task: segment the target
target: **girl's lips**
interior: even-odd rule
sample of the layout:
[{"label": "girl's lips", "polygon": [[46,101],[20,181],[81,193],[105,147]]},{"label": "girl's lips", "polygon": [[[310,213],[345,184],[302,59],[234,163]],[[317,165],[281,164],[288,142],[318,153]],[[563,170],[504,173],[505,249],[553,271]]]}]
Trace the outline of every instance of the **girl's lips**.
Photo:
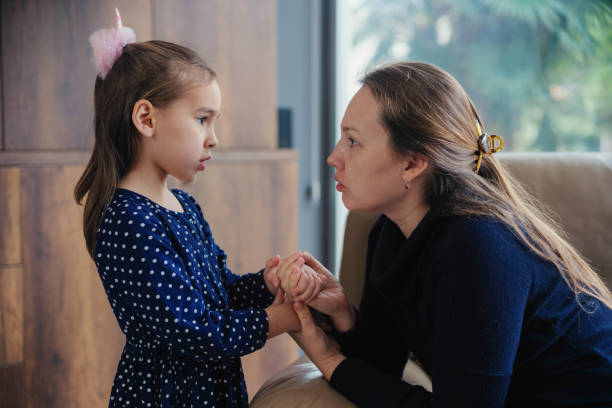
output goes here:
[{"label": "girl's lips", "polygon": [[204,171],[205,169],[205,161],[210,160],[212,156],[210,156],[200,160],[199,163],[199,170]]}]

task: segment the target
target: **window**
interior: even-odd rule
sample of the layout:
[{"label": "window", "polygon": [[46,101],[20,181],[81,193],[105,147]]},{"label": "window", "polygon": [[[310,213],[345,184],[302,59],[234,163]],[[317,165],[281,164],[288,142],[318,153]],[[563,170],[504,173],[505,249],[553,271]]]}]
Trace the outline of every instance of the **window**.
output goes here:
[{"label": "window", "polygon": [[506,151],[612,151],[612,7],[607,0],[346,0],[348,4],[338,8],[349,13],[350,35],[348,73],[338,75],[348,80],[347,91],[352,95],[360,85],[356,82],[367,70],[384,63],[403,60],[424,61],[438,66],[455,76],[467,91],[480,113],[487,131],[504,137]]},{"label": "window", "polygon": [[[336,0],[336,116],[337,130],[347,103],[360,86],[358,81],[368,70],[385,63],[404,60],[423,61],[436,65],[452,74],[463,86],[478,109],[488,133],[501,135],[504,139],[504,151],[593,151],[612,152],[612,7],[609,0]],[[347,211],[337,195],[335,238],[338,262]]]}]

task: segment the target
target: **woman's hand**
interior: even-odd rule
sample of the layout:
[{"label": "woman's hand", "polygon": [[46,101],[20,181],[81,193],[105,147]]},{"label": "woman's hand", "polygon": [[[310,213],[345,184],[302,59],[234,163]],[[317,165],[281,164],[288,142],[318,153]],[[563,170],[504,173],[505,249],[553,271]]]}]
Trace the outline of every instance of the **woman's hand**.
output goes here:
[{"label": "woman's hand", "polygon": [[294,309],[298,317],[302,330],[289,332],[290,335],[303,350],[314,364],[319,368],[325,378],[329,381],[334,371],[341,362],[346,358],[340,351],[338,344],[331,338],[324,333],[322,329],[317,326],[314,321],[311,313],[306,305],[301,302],[295,302]]},{"label": "woman's hand", "polygon": [[308,302],[316,298],[325,287],[327,282],[327,277],[323,275],[318,274],[311,268],[307,265],[303,265],[300,269],[293,272],[292,275],[299,275],[299,276],[291,294],[291,297],[296,301],[301,301]]},{"label": "woman's hand", "polygon": [[305,264],[312,268],[318,274],[326,277],[326,284],[324,289],[311,301],[307,304],[315,309],[330,316],[333,326],[340,331],[347,331],[354,327],[355,323],[355,312],[347,298],[344,290],[339,281],[317,260],[309,252],[302,252],[301,254],[304,260]]}]

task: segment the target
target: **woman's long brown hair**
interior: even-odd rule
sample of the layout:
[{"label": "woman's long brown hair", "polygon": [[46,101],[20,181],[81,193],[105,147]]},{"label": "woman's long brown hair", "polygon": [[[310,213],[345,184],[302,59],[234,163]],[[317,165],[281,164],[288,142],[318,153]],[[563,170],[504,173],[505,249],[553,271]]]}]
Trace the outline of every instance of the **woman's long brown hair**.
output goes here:
[{"label": "woman's long brown hair", "polygon": [[206,83],[216,77],[215,72],[192,50],[175,44],[162,41],[148,41],[148,42],[128,44],[103,81],[98,75],[95,82],[94,95],[94,122],[95,140],[92,155],[74,190],[74,198],[80,206],[85,196],[83,227],[87,248],[91,258],[95,257],[96,235],[102,217],[113,197],[119,181],[123,178],[130,169],[138,152],[140,136],[132,121],[132,111],[135,103],[141,99],[146,99],[155,107],[163,108],[181,96],[190,87]]},{"label": "woman's long brown hair", "polygon": [[552,218],[549,212],[512,177],[493,155],[484,155],[478,175],[474,173],[475,161],[478,153],[476,120],[482,123],[475,107],[459,83],[448,73],[432,65],[416,62],[405,62],[384,66],[366,75],[362,81],[371,91],[381,106],[381,122],[389,134],[393,150],[401,157],[412,152],[424,154],[433,166],[433,175],[427,190],[427,200],[431,207],[445,214],[489,217],[507,225],[516,237],[541,258],[554,264],[580,303],[581,294],[591,295],[612,309],[612,295],[600,277],[566,239],[563,230]]}]

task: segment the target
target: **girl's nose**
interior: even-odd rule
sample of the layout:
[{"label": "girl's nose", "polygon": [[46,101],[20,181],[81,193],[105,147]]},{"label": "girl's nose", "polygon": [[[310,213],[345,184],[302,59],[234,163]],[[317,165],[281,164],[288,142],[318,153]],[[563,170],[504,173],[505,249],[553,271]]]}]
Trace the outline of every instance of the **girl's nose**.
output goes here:
[{"label": "girl's nose", "polygon": [[217,137],[216,139],[216,134],[214,129],[211,130],[211,135],[205,139],[205,148],[210,149],[211,149],[217,146],[218,142]]}]

